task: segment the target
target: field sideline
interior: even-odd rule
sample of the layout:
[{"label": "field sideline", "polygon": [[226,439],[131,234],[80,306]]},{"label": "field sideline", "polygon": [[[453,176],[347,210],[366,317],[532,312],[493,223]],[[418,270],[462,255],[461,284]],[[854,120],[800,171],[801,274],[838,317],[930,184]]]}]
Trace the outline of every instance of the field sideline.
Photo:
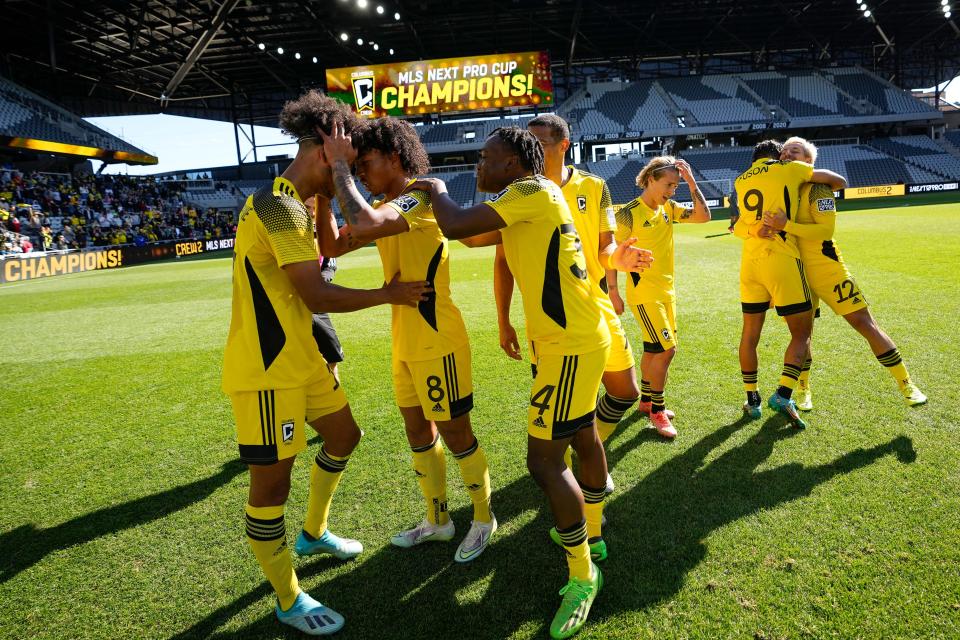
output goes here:
[{"label": "field sideline", "polygon": [[[674,443],[663,442],[633,415],[609,442],[608,455],[617,490],[607,505],[605,584],[581,638],[960,638],[960,396],[952,363],[960,362],[956,323],[960,317],[960,211],[954,204],[841,213],[837,239],[847,262],[930,403],[910,410],[860,337],[828,309],[815,325],[812,427],[798,433],[765,409],[763,421],[745,423],[737,355],[739,239],[705,236],[725,231],[726,221],[676,227],[680,344],[666,393],[680,435]],[[219,390],[222,352],[229,320],[230,258],[222,258],[86,273],[0,287],[0,329],[5,337],[0,455],[0,638],[300,638],[273,618],[273,596],[244,540],[245,468],[237,462],[230,402]],[[303,587],[347,617],[339,638],[544,638],[567,574],[563,557],[545,535],[552,522],[544,498],[526,472],[524,415],[529,393],[529,365],[508,360],[499,349],[492,293],[492,249],[470,250],[452,242],[454,293],[472,338],[476,407],[472,420],[490,461],[499,530],[486,554],[467,567],[453,563],[456,542],[403,551],[390,547],[389,535],[422,519],[422,506],[390,383],[389,309],[383,308],[334,317],[348,356],[340,371],[355,415],[365,433],[335,497],[330,528],[366,544],[357,562],[294,559]],[[771,315],[761,346],[761,393],[774,389],[787,339],[786,327]],[[342,259],[337,284],[371,288],[383,279],[375,249]],[[300,456],[287,513],[288,536],[295,535],[304,515],[310,453]],[[471,505],[449,455],[450,506],[460,539],[470,525]],[[623,318],[634,347],[640,346],[636,323],[628,312]],[[523,328],[517,298],[513,320]]]}]

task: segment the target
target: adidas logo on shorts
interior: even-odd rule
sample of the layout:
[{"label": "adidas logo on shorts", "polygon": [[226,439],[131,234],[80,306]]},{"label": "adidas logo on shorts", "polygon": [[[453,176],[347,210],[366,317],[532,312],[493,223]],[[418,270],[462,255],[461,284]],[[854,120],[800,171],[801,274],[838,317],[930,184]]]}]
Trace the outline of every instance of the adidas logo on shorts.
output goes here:
[{"label": "adidas logo on shorts", "polygon": [[538,427],[545,428],[546,426],[542,418],[538,416],[535,420],[534,419],[533,425]]},{"label": "adidas logo on shorts", "polygon": [[442,405],[438,402],[433,406],[432,411],[435,412],[439,413],[443,413],[444,410]]}]

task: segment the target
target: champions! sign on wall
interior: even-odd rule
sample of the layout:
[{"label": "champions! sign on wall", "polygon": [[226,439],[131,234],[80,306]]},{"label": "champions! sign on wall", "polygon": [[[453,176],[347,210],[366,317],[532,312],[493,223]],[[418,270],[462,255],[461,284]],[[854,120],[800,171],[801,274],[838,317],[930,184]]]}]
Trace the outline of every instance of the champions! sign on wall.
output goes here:
[{"label": "champions! sign on wall", "polygon": [[476,111],[541,104],[553,106],[553,91],[549,55],[545,52],[526,52],[522,53],[485,55],[467,58],[455,58],[332,69],[326,71],[327,94],[355,107],[359,115],[366,117],[394,116],[453,111]]}]

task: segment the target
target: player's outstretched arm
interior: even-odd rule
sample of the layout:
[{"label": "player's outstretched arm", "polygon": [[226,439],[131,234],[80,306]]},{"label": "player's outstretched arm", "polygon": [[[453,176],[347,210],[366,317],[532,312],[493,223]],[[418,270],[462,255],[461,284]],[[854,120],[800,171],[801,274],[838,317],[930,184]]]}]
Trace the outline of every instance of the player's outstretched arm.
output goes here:
[{"label": "player's outstretched arm", "polygon": [[694,204],[693,209],[685,212],[681,215],[680,222],[689,223],[703,223],[708,222],[712,219],[711,212],[706,200],[697,184],[690,165],[685,160],[677,159],[676,165],[681,177],[687,184],[691,192]]},{"label": "player's outstretched arm", "polygon": [[460,207],[448,195],[445,183],[441,179],[431,178],[420,178],[410,188],[424,190],[430,192],[432,205],[435,217],[442,232],[449,239],[458,240],[501,229],[505,227],[506,223],[493,208],[483,203],[465,209]]},{"label": "player's outstretched arm", "polygon": [[399,273],[388,283],[377,289],[365,290],[348,288],[325,282],[322,277],[319,261],[288,263],[283,269],[309,310],[314,313],[329,312],[350,312],[384,304],[415,306],[419,302],[425,300],[432,289],[426,281],[408,282],[399,282]]},{"label": "player's outstretched arm", "polygon": [[836,173],[826,169],[814,169],[810,182],[829,185],[834,190],[838,190],[846,188],[847,182],[844,177]]},{"label": "player's outstretched arm", "polygon": [[347,225],[338,227],[328,199],[324,198],[318,194],[315,198],[315,222],[317,231],[318,245],[321,254],[328,257],[339,257],[370,242],[376,238],[364,239],[357,234]]},{"label": "player's outstretched arm", "polygon": [[386,237],[407,231],[409,226],[405,219],[391,206],[373,207],[364,200],[356,186],[350,169],[356,159],[357,153],[350,137],[344,133],[342,125],[336,124],[329,136],[319,129],[317,130],[323,141],[323,151],[333,173],[335,191],[343,215],[353,234],[363,238],[364,244],[381,237]]},{"label": "player's outstretched arm", "polygon": [[514,278],[509,269],[502,244],[497,246],[494,263],[494,292],[497,314],[500,346],[507,356],[516,360],[522,360],[517,334],[510,320],[510,309],[514,287]]},{"label": "player's outstretched arm", "polygon": [[502,238],[499,231],[493,231],[459,239],[459,241],[466,246],[473,248],[496,245],[502,244]]}]

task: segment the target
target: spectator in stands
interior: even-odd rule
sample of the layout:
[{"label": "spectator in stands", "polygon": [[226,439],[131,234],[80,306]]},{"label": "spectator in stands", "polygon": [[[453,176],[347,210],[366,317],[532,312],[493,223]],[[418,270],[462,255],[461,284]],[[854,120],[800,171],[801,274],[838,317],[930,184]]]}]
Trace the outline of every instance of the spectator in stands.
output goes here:
[{"label": "spectator in stands", "polygon": [[19,240],[18,245],[22,253],[28,253],[32,252],[34,248],[32,243],[30,239],[26,236],[20,236]]}]

